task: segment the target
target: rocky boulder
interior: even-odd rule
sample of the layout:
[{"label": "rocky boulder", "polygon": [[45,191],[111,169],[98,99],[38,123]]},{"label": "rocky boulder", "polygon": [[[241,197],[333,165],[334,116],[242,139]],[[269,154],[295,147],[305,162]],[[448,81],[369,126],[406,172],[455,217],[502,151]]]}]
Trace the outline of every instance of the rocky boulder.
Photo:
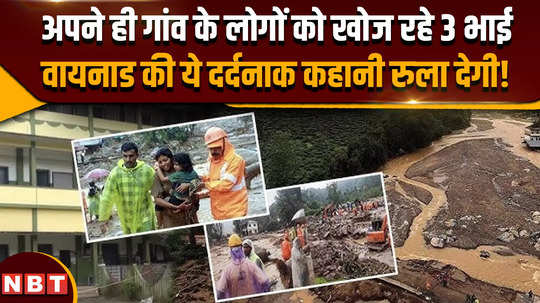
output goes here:
[{"label": "rocky boulder", "polygon": [[444,222],[446,223],[444,223],[446,227],[451,228],[455,227],[457,224],[455,219],[450,219],[446,221]]},{"label": "rocky boulder", "polygon": [[515,240],[513,233],[509,232],[505,232],[503,233],[496,238],[499,240],[504,242],[508,242],[507,243],[512,241]]},{"label": "rocky boulder", "polygon": [[445,242],[442,238],[436,237],[432,237],[430,241],[431,246],[435,247],[436,248],[443,248],[445,243]]}]

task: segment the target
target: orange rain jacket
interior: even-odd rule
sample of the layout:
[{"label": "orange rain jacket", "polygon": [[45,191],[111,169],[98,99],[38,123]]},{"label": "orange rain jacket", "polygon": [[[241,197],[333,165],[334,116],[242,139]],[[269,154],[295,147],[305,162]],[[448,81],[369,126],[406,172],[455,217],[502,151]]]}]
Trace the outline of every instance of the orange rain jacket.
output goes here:
[{"label": "orange rain jacket", "polygon": [[302,228],[300,225],[297,229],[297,236],[299,240],[300,244],[300,247],[304,247],[305,245],[304,233]]},{"label": "orange rain jacket", "polygon": [[291,255],[291,247],[290,243],[287,238],[285,238],[282,240],[281,247],[283,260],[286,261],[290,259]]},{"label": "orange rain jacket", "polygon": [[233,146],[227,138],[223,139],[224,145],[224,155],[218,159],[214,159],[210,154],[209,158],[210,165],[209,170],[209,175],[202,177],[206,187],[210,192],[211,210],[213,218],[218,220],[242,217],[247,214],[248,206],[248,195],[244,176],[245,166],[245,160],[240,156],[236,154]]}]

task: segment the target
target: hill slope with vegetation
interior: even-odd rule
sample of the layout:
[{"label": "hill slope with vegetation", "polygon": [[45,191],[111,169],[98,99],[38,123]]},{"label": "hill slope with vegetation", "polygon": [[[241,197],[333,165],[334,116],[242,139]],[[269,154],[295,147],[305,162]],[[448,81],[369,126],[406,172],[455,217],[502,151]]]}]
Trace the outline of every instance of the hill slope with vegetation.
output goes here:
[{"label": "hill slope with vegetation", "polygon": [[428,146],[435,140],[455,130],[469,126],[470,111],[430,110],[299,110],[273,110],[259,110],[255,111],[263,161],[266,184],[267,188],[271,188],[355,175],[375,171],[390,158]]}]

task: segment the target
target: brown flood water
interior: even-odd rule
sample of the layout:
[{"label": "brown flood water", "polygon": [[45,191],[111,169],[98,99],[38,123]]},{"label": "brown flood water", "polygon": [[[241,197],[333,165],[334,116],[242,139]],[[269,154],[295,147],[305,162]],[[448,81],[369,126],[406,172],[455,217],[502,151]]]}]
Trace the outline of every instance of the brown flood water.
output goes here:
[{"label": "brown flood water", "polygon": [[[464,133],[459,135],[449,135],[434,143],[429,147],[420,150],[414,153],[405,155],[392,160],[386,163],[382,170],[387,174],[397,176],[400,180],[423,188],[431,192],[434,199],[427,205],[422,207],[422,213],[413,220],[409,237],[402,247],[396,248],[396,256],[401,259],[412,259],[435,260],[458,267],[472,277],[493,284],[510,288],[521,291],[527,291],[532,290],[536,293],[540,293],[540,259],[536,257],[527,255],[501,256],[493,252],[498,246],[481,246],[473,250],[468,250],[449,247],[438,249],[425,245],[422,233],[428,221],[438,213],[439,209],[447,203],[445,191],[405,177],[406,170],[415,163],[447,146],[466,140],[486,138],[502,138],[504,142],[513,145],[509,149],[518,156],[528,159],[536,166],[540,168],[540,153],[528,150],[521,144],[525,123],[520,127],[520,122],[504,120],[491,120],[494,128],[483,132],[470,132],[477,129],[476,125],[471,127]],[[480,250],[486,250],[491,252],[491,257],[487,259],[479,258]],[[475,137],[471,137],[474,133]]]}]

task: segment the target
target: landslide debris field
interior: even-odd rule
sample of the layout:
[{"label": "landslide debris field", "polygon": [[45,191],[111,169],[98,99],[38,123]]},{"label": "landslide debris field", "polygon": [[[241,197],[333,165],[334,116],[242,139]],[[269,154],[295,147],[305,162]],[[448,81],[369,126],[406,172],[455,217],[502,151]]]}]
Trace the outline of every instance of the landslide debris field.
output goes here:
[{"label": "landslide debris field", "polygon": [[[283,303],[287,302],[304,303],[342,302],[347,303],[359,302],[382,303],[426,303],[430,302],[449,303],[462,303],[467,294],[475,294],[481,302],[498,303],[529,303],[527,295],[507,288],[497,286],[472,278],[462,271],[453,266],[434,261],[408,260],[410,261],[398,261],[399,275],[386,278],[367,280],[322,287],[305,290],[300,290],[290,293],[284,293],[250,299],[246,302],[255,303]],[[443,276],[447,277],[446,288],[442,283]],[[425,289],[427,280],[431,286],[430,290]],[[540,302],[540,298],[535,298],[534,303]],[[235,302],[245,302],[239,300]]]},{"label": "landslide debris field", "polygon": [[[540,153],[528,149],[520,144],[526,127],[532,123],[499,114],[482,113],[474,115],[469,128],[444,137],[426,148],[392,159],[384,166],[386,191],[398,264],[398,275],[382,279],[361,281],[287,293],[249,300],[249,302],[378,302],[406,303],[427,302],[456,303],[465,302],[466,296],[474,294],[480,302],[499,303],[507,302],[518,303],[540,302],[540,198]],[[358,224],[352,228],[352,240],[357,241],[354,237]],[[527,293],[530,289],[534,293],[532,302]],[[322,226],[317,232],[327,234]],[[327,238],[335,238],[332,231]]]},{"label": "landslide debris field", "polygon": [[[399,182],[394,179],[385,180],[385,186],[392,226],[392,234],[395,247],[402,247],[409,234],[410,225],[415,217],[422,212],[421,204],[422,202],[413,196],[409,196],[404,190],[402,186],[403,182]],[[418,188],[411,185],[409,186],[411,187]]]},{"label": "landslide debris field", "polygon": [[493,126],[493,122],[489,120],[481,119],[472,119],[471,122],[472,125],[471,129],[467,130],[468,133],[475,132],[480,132],[492,129],[494,128]]},{"label": "landslide debris field", "polygon": [[384,201],[381,197],[378,201],[379,207],[361,215],[347,214],[343,216],[337,216],[324,219],[320,216],[310,217],[310,223],[308,227],[311,244],[311,252],[314,265],[315,277],[322,277],[327,281],[344,280],[391,273],[395,272],[392,250],[390,246],[381,252],[370,251],[366,245],[365,240],[372,219],[385,217],[386,213],[384,207]]},{"label": "landslide debris field", "polygon": [[526,148],[521,142],[527,126],[532,123],[506,117],[489,118],[474,116],[470,127],[463,131],[446,136],[424,149],[390,160],[382,170],[387,174],[385,185],[391,218],[394,242],[397,249],[399,275],[394,278],[421,291],[426,291],[426,282],[451,268],[451,273],[461,272],[465,278],[450,278],[450,285],[457,284],[454,293],[441,286],[438,292],[439,300],[434,302],[464,302],[466,294],[474,294],[483,302],[527,302],[525,293],[532,290],[537,296],[540,292],[540,170],[540,153]]},{"label": "landslide debris field", "polygon": [[[435,261],[409,260],[407,261],[398,261],[399,275],[392,278],[430,297],[432,302],[439,302],[458,303],[465,302],[464,298],[469,294],[475,294],[480,300],[480,302],[499,303],[514,302],[514,303],[529,302],[524,300],[523,295],[511,289],[500,287],[472,278],[456,267]],[[431,290],[426,290],[426,283],[431,284]],[[446,288],[442,283],[446,278]],[[391,302],[400,302],[396,301],[391,300]]]},{"label": "landslide debris field", "polygon": [[445,190],[448,202],[428,224],[425,236],[427,242],[435,237],[445,240],[447,245],[462,248],[475,248],[480,245],[505,245],[517,252],[540,256],[540,250],[534,249],[538,236],[532,237],[539,229],[540,214],[536,213],[540,208],[539,194],[540,190],[540,169],[524,159],[518,157],[506,149],[507,147],[501,139],[488,139],[468,140],[454,144],[418,162],[409,168],[406,174],[408,178],[420,181]]}]

